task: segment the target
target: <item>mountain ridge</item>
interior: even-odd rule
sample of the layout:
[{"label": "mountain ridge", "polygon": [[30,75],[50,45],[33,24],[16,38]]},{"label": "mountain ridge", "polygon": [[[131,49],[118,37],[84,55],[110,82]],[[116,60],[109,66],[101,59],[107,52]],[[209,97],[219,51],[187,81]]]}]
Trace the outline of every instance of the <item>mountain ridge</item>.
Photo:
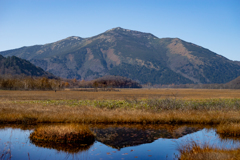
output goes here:
[{"label": "mountain ridge", "polygon": [[60,77],[67,78],[73,78],[91,80],[106,75],[117,75],[127,77],[142,83],[165,84],[208,83],[225,83],[232,80],[240,75],[240,67],[239,63],[230,60],[198,45],[184,41],[178,38],[159,38],[150,33],[145,33],[116,27],[92,37],[84,38],[73,36],[51,43],[27,47],[6,51],[0,52],[3,56],[9,56],[14,55],[28,60],[34,64]]},{"label": "mountain ridge", "polygon": [[19,75],[30,76],[41,77],[56,78],[55,76],[50,73],[47,72],[42,69],[42,68],[34,66],[33,64],[26,60],[19,58],[15,56],[9,57],[6,58],[1,55],[0,56],[0,75],[9,75],[14,76]]}]

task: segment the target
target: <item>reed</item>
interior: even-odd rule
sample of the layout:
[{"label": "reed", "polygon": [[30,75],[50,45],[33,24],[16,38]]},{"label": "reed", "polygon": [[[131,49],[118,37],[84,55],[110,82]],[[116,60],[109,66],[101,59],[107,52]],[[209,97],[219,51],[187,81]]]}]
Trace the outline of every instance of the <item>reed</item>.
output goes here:
[{"label": "reed", "polygon": [[1,151],[0,149],[0,160],[10,160],[11,158],[11,151],[8,149],[9,150],[5,150],[5,148]]},{"label": "reed", "polygon": [[11,142],[7,141],[9,142],[3,143],[5,144],[4,148],[0,148],[0,160],[11,160],[12,156],[11,147]]}]

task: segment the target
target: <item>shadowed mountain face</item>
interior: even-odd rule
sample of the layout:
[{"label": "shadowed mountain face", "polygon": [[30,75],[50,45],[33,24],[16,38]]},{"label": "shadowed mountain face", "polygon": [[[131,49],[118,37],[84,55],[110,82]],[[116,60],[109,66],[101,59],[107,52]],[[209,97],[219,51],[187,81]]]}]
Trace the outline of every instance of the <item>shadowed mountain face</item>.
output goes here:
[{"label": "shadowed mountain face", "polygon": [[54,78],[55,76],[50,73],[47,72],[42,69],[43,68],[37,67],[35,66],[28,61],[14,56],[6,58],[0,55],[0,75],[17,75],[34,76],[45,76],[49,78]]},{"label": "shadowed mountain face", "polygon": [[236,64],[240,65],[240,61],[234,61]]},{"label": "shadowed mountain face", "polygon": [[144,128],[146,129],[138,128],[118,127],[98,128],[94,128],[92,129],[96,136],[96,140],[107,145],[112,147],[113,148],[119,149],[130,146],[134,146],[147,143],[151,143],[157,139],[162,138],[172,139],[176,139],[188,134],[198,131],[199,129],[191,127],[181,126],[183,127],[168,128],[164,127],[158,128]]},{"label": "shadowed mountain face", "polygon": [[65,78],[73,78],[91,80],[106,75],[117,75],[127,77],[140,82],[140,83],[165,84],[206,83],[226,83],[239,76],[240,76],[240,66],[238,62],[234,62],[214,53],[209,50],[191,43],[189,43],[177,38],[164,38],[160,39],[152,34],[129,30],[118,27],[114,28],[96,36],[88,38],[71,37],[52,43],[27,47],[1,52],[0,53],[5,56],[10,56],[14,55],[28,60],[34,64],[58,76]]}]

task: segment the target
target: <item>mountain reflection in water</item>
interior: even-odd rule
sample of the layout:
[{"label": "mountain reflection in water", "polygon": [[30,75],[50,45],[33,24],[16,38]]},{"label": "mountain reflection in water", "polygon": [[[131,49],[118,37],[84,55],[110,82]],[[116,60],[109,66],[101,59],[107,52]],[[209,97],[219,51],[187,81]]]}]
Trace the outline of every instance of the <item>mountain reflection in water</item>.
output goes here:
[{"label": "mountain reflection in water", "polygon": [[[178,159],[180,154],[177,148],[181,145],[187,144],[193,140],[202,144],[206,142],[211,145],[217,145],[227,147],[239,146],[237,138],[232,140],[218,135],[215,131],[214,126],[190,125],[88,125],[72,124],[54,124],[24,125],[0,125],[0,151],[8,151],[6,156],[12,156],[11,160],[28,159],[44,159],[48,160],[57,159],[89,159],[93,160],[106,159],[119,159],[124,158],[125,160],[137,158],[140,159]],[[92,139],[85,136],[81,141],[76,141],[68,140],[71,136],[67,135],[75,135],[76,131],[80,131],[84,128],[92,132],[94,136]],[[58,133],[67,137],[66,141],[55,141],[53,137],[48,135],[57,135]],[[30,138],[30,134],[36,133],[40,133],[35,136],[35,140]],[[48,139],[42,139],[40,134],[44,133],[43,136]],[[76,132],[82,135],[87,135],[80,132]],[[49,133],[55,133],[53,134],[47,134]]]},{"label": "mountain reflection in water", "polygon": [[175,139],[179,138],[187,134],[189,134],[195,132],[199,130],[199,128],[183,126],[160,125],[156,126],[152,125],[144,126],[139,125],[137,126],[123,126],[113,126],[109,125],[111,126],[100,127],[96,126],[92,128],[93,133],[94,132],[96,140],[100,142],[113,148],[120,149],[125,147],[134,146],[147,143],[151,143],[155,140],[160,138]]}]

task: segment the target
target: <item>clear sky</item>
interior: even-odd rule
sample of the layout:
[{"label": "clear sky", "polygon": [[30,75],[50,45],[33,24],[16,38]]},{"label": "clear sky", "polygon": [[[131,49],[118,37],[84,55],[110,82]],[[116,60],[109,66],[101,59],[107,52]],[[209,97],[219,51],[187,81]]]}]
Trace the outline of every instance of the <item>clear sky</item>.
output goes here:
[{"label": "clear sky", "polygon": [[177,37],[181,39],[201,46],[226,57],[232,60],[236,60],[240,61],[240,0],[0,0],[0,51],[38,44],[45,44],[69,37],[69,36],[90,37],[101,33],[109,29],[117,27],[151,33],[160,38],[169,37],[173,38]]}]

